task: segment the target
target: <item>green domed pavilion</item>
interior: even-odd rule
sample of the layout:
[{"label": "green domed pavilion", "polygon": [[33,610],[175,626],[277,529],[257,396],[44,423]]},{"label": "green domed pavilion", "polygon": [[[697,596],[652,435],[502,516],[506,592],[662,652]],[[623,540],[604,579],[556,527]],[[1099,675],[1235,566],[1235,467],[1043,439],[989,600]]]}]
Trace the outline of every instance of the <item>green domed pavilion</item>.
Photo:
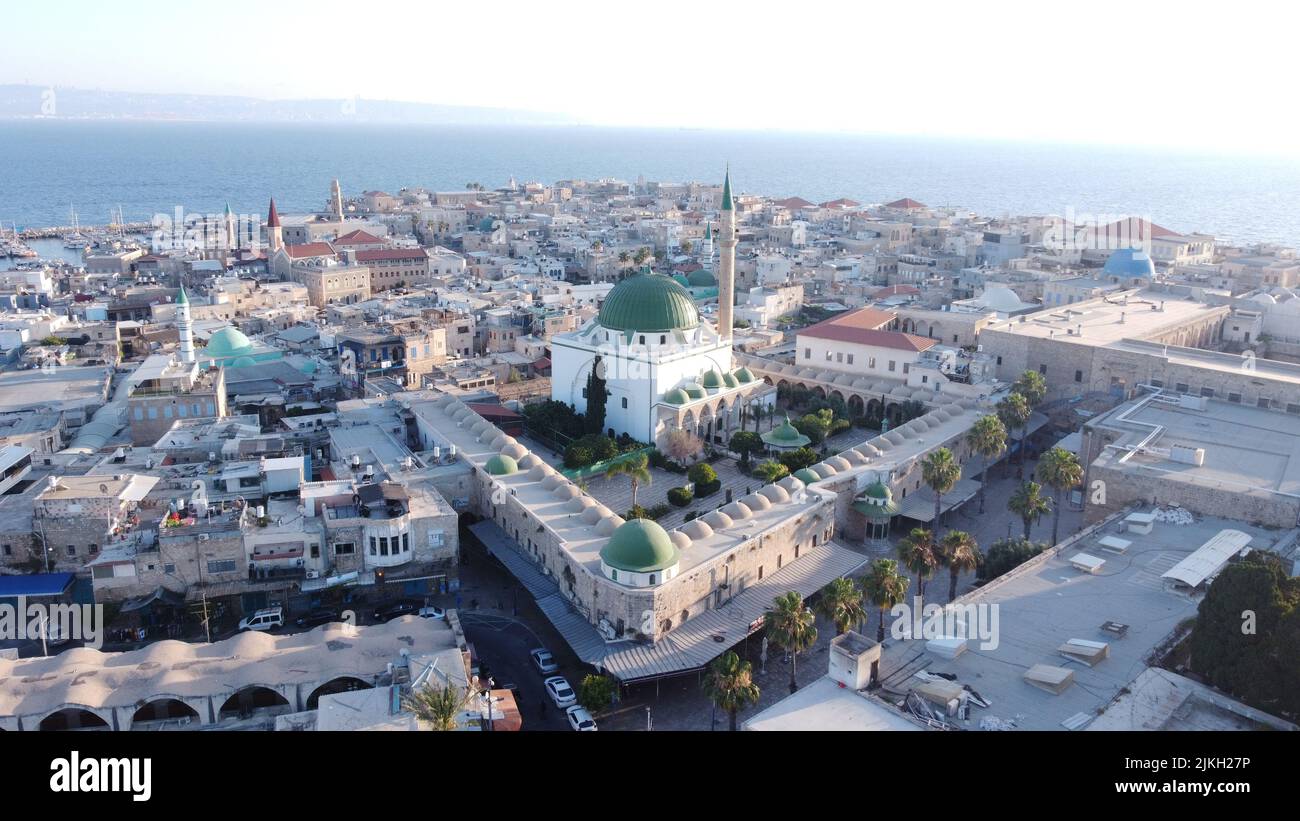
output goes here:
[{"label": "green domed pavilion", "polygon": [[778,451],[793,450],[809,445],[811,441],[809,437],[800,433],[793,425],[787,415],[783,424],[774,430],[761,434],[761,439],[771,448]]}]

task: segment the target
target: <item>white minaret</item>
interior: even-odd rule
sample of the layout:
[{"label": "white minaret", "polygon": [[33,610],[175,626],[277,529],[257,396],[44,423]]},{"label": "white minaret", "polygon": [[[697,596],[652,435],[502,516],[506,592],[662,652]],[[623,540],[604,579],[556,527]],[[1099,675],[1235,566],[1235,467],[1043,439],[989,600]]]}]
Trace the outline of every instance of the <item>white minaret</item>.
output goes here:
[{"label": "white minaret", "polygon": [[721,338],[730,339],[733,333],[734,280],[736,238],[735,229],[735,215],[730,185],[728,169],[725,179],[722,199],[719,238],[720,251],[719,268],[717,276],[719,292],[718,333]]},{"label": "white minaret", "polygon": [[711,223],[706,223],[706,230],[699,255],[702,266],[706,271],[713,272],[714,268],[714,249]]},{"label": "white minaret", "polygon": [[176,322],[179,334],[180,354],[183,363],[193,363],[195,359],[195,354],[189,301],[186,293],[182,285],[176,304]]},{"label": "white minaret", "polygon": [[331,189],[330,206],[332,214],[335,220],[340,223],[344,221],[343,202],[340,183],[337,178],[332,181]]}]

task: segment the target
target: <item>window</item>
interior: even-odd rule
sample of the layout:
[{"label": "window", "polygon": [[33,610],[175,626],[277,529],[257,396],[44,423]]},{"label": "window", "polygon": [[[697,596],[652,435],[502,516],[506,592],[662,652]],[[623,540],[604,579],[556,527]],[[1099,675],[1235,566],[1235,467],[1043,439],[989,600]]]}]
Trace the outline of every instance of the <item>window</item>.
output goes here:
[{"label": "window", "polygon": [[1004,363],[1003,362],[1002,356],[998,355],[996,359],[996,363],[999,367],[1000,366]]},{"label": "window", "polygon": [[840,353],[836,353],[836,359],[837,363],[843,363],[844,359],[843,358],[843,354],[841,351]]},{"label": "window", "polygon": [[811,357],[811,352],[810,348],[805,348],[805,359],[810,359]]},{"label": "window", "polygon": [[1203,387],[1200,392],[1200,396],[1208,398],[1213,398],[1215,395],[1215,389],[1208,387]]},{"label": "window", "polygon": [[828,350],[825,354],[825,358],[828,362],[832,360],[832,352]]},{"label": "window", "polygon": [[403,533],[401,536],[402,552],[407,554],[409,551],[409,534]]},{"label": "window", "polygon": [[0,550],[2,550],[4,556],[12,556],[12,548],[10,544],[4,544]]},{"label": "window", "polygon": [[1286,406],[1286,412],[1290,414],[1300,415],[1300,404],[1288,403]]},{"label": "window", "polygon": [[75,545],[67,545],[66,551],[68,556],[77,556]]},{"label": "window", "polygon": [[209,573],[227,573],[236,571],[236,561],[231,558],[226,560],[209,560],[207,563],[207,569]]},{"label": "window", "polygon": [[1045,364],[1040,364],[1038,370],[1041,375],[1046,375],[1047,369]]},{"label": "window", "polygon": [[628,408],[628,400],[625,396],[621,400],[621,406],[624,410]]},{"label": "window", "polygon": [[644,345],[646,344],[646,338],[643,334],[639,338],[639,344]]},{"label": "window", "polygon": [[1175,390],[1179,393],[1189,393],[1189,387],[1187,383],[1178,382],[1180,383],[1176,383]]},{"label": "window", "polygon": [[910,363],[903,363],[903,373],[907,375],[910,371]]},{"label": "window", "polygon": [[868,365],[870,369],[876,369],[876,357],[870,357]]},{"label": "window", "polygon": [[172,563],[168,563],[163,565],[163,569],[164,573],[169,574],[174,574],[176,570],[176,565]]},{"label": "window", "polygon": [[854,361],[854,355],[852,354],[848,354],[847,357],[847,364],[852,365]]},{"label": "window", "polygon": [[338,543],[334,545],[334,552],[336,556],[341,555],[352,555],[355,551],[353,543]]},{"label": "window", "polygon": [[896,369],[896,363],[894,360],[890,360],[888,364],[888,371],[893,373]]},{"label": "window", "polygon": [[1257,408],[1267,409],[1271,407],[1271,400],[1266,397],[1259,397],[1257,401]]},{"label": "window", "polygon": [[320,547],[318,543],[312,543],[310,546],[310,558],[320,558]]},{"label": "window", "polygon": [[649,584],[654,586],[657,582],[657,574],[650,574],[649,579]]},{"label": "window", "polygon": [[661,345],[666,344],[666,335],[661,335],[660,339],[660,343]]},{"label": "window", "polygon": [[89,552],[92,556],[99,552],[99,546],[95,543],[91,543],[89,546]]},{"label": "window", "polygon": [[1241,403],[1242,398],[1240,393],[1229,392],[1227,397],[1228,401],[1232,403]]},{"label": "window", "polygon": [[582,398],[586,399],[587,397],[587,389],[583,387],[582,392]]},{"label": "window", "polygon": [[1077,384],[1082,382],[1083,372],[1080,370],[1076,370],[1075,373],[1074,380]]},{"label": "window", "polygon": [[1149,381],[1150,385],[1157,388],[1163,388],[1163,380],[1153,379]]}]

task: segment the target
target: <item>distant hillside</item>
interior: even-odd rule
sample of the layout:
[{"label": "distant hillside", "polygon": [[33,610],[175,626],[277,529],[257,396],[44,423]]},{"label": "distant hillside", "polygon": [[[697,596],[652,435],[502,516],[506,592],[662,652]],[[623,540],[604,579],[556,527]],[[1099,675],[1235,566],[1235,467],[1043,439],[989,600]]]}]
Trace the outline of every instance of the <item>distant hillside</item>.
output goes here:
[{"label": "distant hillside", "polygon": [[51,90],[43,86],[10,84],[0,86],[0,120],[27,119],[52,116],[62,119],[107,119],[251,122],[398,123],[461,125],[554,124],[575,124],[574,117],[556,113],[362,99],[342,100],[265,100],[247,97],[99,91],[60,87]]}]

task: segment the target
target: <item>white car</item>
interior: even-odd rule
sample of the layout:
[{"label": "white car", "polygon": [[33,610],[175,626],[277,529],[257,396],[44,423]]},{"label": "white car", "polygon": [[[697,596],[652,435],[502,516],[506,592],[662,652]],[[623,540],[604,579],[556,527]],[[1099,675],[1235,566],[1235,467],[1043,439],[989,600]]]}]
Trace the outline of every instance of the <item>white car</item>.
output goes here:
[{"label": "white car", "polygon": [[546,675],[554,673],[559,669],[559,665],[555,661],[552,653],[544,648],[537,648],[530,651],[530,656],[535,666],[541,674]]},{"label": "white car", "polygon": [[573,730],[578,731],[597,731],[596,723],[588,711],[582,705],[575,705],[570,707],[566,711],[568,721]]},{"label": "white car", "polygon": [[266,631],[278,627],[283,627],[284,623],[282,607],[276,607],[259,610],[240,621],[238,628],[241,631],[247,630]]},{"label": "white car", "polygon": [[576,694],[563,676],[556,676],[546,679],[544,683],[547,693],[558,708],[564,709],[576,704],[577,700]]},{"label": "white car", "polygon": [[418,616],[422,618],[429,618],[439,620],[445,618],[445,611],[441,608],[430,606],[426,606],[419,609]]}]

